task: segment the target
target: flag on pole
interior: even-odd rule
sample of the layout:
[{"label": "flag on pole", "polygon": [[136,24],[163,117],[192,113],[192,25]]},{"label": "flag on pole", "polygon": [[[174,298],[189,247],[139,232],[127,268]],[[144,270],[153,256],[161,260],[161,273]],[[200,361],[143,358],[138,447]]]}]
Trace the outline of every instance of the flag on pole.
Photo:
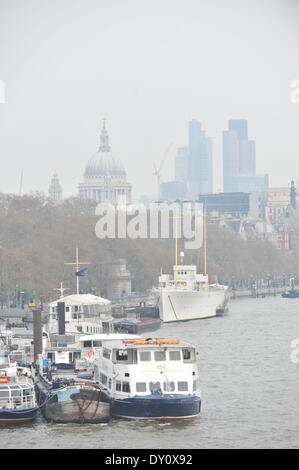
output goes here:
[{"label": "flag on pole", "polygon": [[81,269],[77,271],[76,271],[75,275],[79,277],[83,277],[88,269],[89,268],[83,268]]}]

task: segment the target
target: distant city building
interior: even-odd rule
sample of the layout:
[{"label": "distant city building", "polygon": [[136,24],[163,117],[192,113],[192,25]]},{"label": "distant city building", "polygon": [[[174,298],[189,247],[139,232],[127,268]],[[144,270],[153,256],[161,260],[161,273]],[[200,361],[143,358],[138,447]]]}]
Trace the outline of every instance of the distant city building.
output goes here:
[{"label": "distant city building", "polygon": [[267,174],[240,174],[237,178],[237,190],[240,192],[250,193],[259,192],[264,192],[268,191],[269,185],[269,178]]},{"label": "distant city building", "polygon": [[294,182],[292,180],[291,187],[271,188],[268,190],[268,194],[266,210],[266,220],[268,223],[275,224],[279,221],[282,216],[286,213],[288,206],[290,206],[296,209],[299,207],[299,194],[296,190]]},{"label": "distant city building", "polygon": [[238,140],[248,140],[248,125],[247,120],[242,119],[239,119],[235,120],[229,120],[229,130],[232,131],[236,132]]},{"label": "distant city building", "polygon": [[189,124],[189,140],[188,175],[189,189],[192,197],[196,197],[198,194],[213,193],[213,171],[212,148],[212,141],[211,137],[207,137],[205,131],[202,130],[201,123],[194,118]]},{"label": "distant city building", "polygon": [[207,214],[210,215],[217,213],[217,215],[225,214],[235,216],[245,216],[249,215],[250,211],[250,195],[245,193],[239,193],[233,192],[235,193],[204,194],[198,196],[198,201],[206,205]]},{"label": "distant city building", "polygon": [[250,193],[257,192],[264,192],[268,190],[269,186],[269,176],[266,174],[256,174],[256,149],[254,140],[248,140],[248,129],[247,120],[229,120],[229,130],[223,132],[223,188],[224,192],[246,192]]},{"label": "distant city building", "polygon": [[251,140],[239,140],[239,174],[244,175],[248,174],[249,175],[256,175],[256,162],[255,145],[255,141]]},{"label": "distant city building", "polygon": [[187,200],[186,188],[184,182],[182,181],[172,181],[170,182],[165,182],[161,183],[161,197],[162,201],[186,200]]},{"label": "distant city building", "polygon": [[223,191],[226,193],[238,192],[238,182],[237,178],[239,173],[239,144],[236,131],[224,131],[223,134]]},{"label": "distant city building", "polygon": [[126,172],[122,162],[115,155],[111,153],[111,149],[109,143],[109,139],[104,120],[103,126],[100,139],[100,146],[97,152],[87,163],[84,175],[84,182],[79,185],[79,194],[82,199],[92,199],[98,202],[103,202],[110,203],[114,205],[123,205],[130,204],[132,199],[132,185],[126,181]]},{"label": "distant city building", "polygon": [[188,176],[188,162],[189,152],[188,147],[182,147],[177,149],[177,154],[175,157],[175,181],[180,181],[187,180]]},{"label": "distant city building", "polygon": [[62,201],[62,186],[61,186],[57,175],[56,170],[55,170],[53,175],[51,181],[48,192],[49,192],[49,198],[56,202],[58,202]]}]

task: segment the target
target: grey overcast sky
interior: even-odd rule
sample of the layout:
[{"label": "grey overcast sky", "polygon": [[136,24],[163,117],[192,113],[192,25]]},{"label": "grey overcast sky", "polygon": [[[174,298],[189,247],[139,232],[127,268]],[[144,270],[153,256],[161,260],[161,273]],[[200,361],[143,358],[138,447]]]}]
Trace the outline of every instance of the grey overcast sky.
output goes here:
[{"label": "grey overcast sky", "polygon": [[168,147],[172,146],[162,171],[162,182],[174,179],[173,160],[176,147],[187,144],[189,120],[196,117],[213,140],[215,191],[222,188],[222,131],[227,128],[229,119],[249,119],[249,138],[256,140],[257,158],[257,171],[270,173],[270,186],[287,185],[292,177],[299,182],[299,104],[291,101],[291,82],[299,77],[299,0],[0,0],[0,79],[6,82],[6,103],[0,105],[0,144],[1,166],[0,192],[19,192],[20,176],[23,171],[23,192],[40,190],[47,192],[52,174],[56,168],[66,196],[74,195],[82,179],[86,162],[98,148],[102,119],[106,117],[112,151],[123,160],[135,199],[142,194],[156,194],[156,182],[153,172],[153,162],[160,163]]}]

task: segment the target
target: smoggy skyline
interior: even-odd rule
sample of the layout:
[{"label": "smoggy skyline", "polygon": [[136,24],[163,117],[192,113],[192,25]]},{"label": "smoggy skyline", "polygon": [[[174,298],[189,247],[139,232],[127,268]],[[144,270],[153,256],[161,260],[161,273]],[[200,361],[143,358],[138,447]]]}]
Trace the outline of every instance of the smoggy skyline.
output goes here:
[{"label": "smoggy skyline", "polygon": [[248,119],[248,138],[256,141],[257,172],[270,174],[270,186],[287,186],[291,179],[299,181],[299,104],[291,100],[291,83],[299,77],[299,3],[295,0],[189,0],[185,1],[171,0],[152,1],[142,0],[44,0],[0,0],[0,79],[5,82],[6,100],[0,107],[0,150],[2,166],[1,192],[18,192],[23,171],[23,192],[40,190],[47,192],[52,174],[56,169],[66,197],[77,193],[88,160],[99,147],[102,119],[106,118],[112,152],[122,160],[127,172],[127,178],[133,185],[133,197],[156,193],[156,180],[153,174],[153,163],[159,165],[170,145],[171,149],[161,172],[162,182],[174,179],[173,159],[176,149],[188,144],[188,122],[197,118],[213,141],[214,192],[222,188],[222,132],[227,129],[229,119]]}]

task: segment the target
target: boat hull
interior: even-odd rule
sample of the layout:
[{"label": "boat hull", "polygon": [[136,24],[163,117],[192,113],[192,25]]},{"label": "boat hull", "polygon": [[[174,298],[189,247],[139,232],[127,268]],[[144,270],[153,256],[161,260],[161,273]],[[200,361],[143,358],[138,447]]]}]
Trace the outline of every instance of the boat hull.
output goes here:
[{"label": "boat hull", "polygon": [[33,408],[31,409],[9,410],[0,410],[0,424],[21,424],[29,422],[32,422],[35,418],[38,408]]},{"label": "boat hull", "polygon": [[173,397],[163,396],[143,396],[124,399],[114,399],[111,403],[111,415],[119,418],[139,420],[157,420],[166,422],[171,421],[196,419],[199,416],[201,407],[201,399],[197,396],[184,396],[174,395]]},{"label": "boat hull", "polygon": [[229,299],[228,290],[225,288],[217,288],[206,291],[171,289],[164,288],[158,291],[159,298],[158,302],[161,321],[166,322],[185,321],[212,317],[216,317],[219,306],[223,307],[227,304]]},{"label": "boat hull", "polygon": [[110,404],[103,393],[100,391],[79,390],[79,393],[73,393],[68,401],[58,401],[56,395],[53,395],[51,399],[47,402],[43,408],[43,413],[46,419],[58,423],[76,423],[80,424],[87,423],[105,423],[109,421],[110,415]]}]

